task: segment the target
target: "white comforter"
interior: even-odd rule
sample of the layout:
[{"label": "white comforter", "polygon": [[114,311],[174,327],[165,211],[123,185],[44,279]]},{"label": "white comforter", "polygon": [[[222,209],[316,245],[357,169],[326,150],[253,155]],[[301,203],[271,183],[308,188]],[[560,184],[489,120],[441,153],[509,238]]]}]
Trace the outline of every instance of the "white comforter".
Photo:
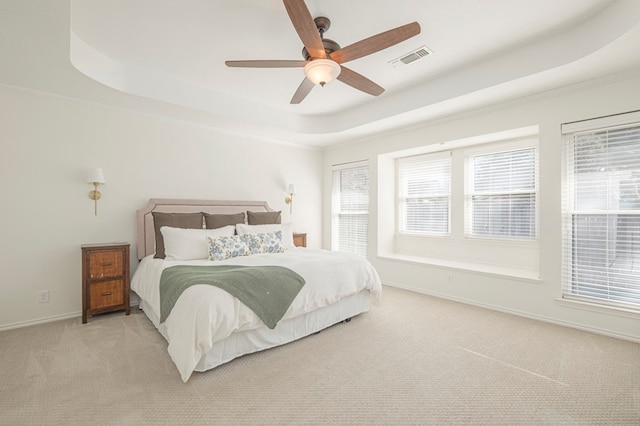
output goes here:
[{"label": "white comforter", "polygon": [[[293,318],[332,304],[347,296],[369,289],[374,300],[379,300],[381,293],[381,282],[374,268],[366,259],[349,253],[303,248],[292,248],[281,254],[264,254],[233,258],[225,261],[168,261],[148,256],[142,260],[133,277],[131,287],[145,301],[145,309],[152,310],[151,318],[159,318],[160,311],[159,288],[160,276],[165,268],[178,265],[216,265],[225,264],[248,265],[275,265],[289,268],[304,277],[306,283],[284,316],[283,320]],[[234,332],[266,327],[253,311],[225,291],[211,285],[195,285],[186,290],[180,297],[164,324],[164,333],[169,343],[168,350],[181,375],[183,381],[187,381],[202,356],[217,342],[226,338]]]}]

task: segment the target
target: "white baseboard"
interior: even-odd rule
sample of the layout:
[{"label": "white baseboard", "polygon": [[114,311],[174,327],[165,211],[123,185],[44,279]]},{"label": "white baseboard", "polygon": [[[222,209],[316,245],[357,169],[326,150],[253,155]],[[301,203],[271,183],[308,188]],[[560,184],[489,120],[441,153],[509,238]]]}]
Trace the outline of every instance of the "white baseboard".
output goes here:
[{"label": "white baseboard", "polygon": [[385,282],[382,284],[392,287],[398,288],[409,291],[461,303],[484,308],[517,316],[562,326],[581,330],[638,343],[640,343],[640,338],[633,335],[629,335],[613,332],[609,330],[591,327],[581,324],[564,321],[549,317],[536,315],[525,312],[510,309],[499,306],[482,303],[472,300],[450,296],[448,295],[416,288],[390,282]]},{"label": "white baseboard", "polygon": [[81,317],[82,313],[81,311],[77,312],[59,315],[54,316],[15,323],[0,326],[0,332],[4,331],[9,330],[31,326],[41,324],[72,318]]},{"label": "white baseboard", "polygon": [[[64,314],[63,314],[21,322],[3,325],[0,325],[0,332],[8,330],[16,329],[35,325],[48,323],[62,320],[74,318],[82,316],[82,311]],[[135,295],[131,294],[130,299],[130,308],[138,307],[140,299]]]}]

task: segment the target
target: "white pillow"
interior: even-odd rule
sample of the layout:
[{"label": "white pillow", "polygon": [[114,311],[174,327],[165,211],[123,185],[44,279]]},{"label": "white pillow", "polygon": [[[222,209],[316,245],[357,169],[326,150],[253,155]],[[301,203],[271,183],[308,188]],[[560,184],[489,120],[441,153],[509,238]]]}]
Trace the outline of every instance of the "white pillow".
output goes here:
[{"label": "white pillow", "polygon": [[165,251],[165,260],[189,260],[208,259],[209,255],[209,250],[207,237],[214,238],[224,236],[234,236],[235,228],[234,224],[215,229],[190,229],[176,228],[164,226],[160,228],[162,234],[164,239]]},{"label": "white pillow", "polygon": [[236,230],[238,235],[249,234],[254,234],[282,231],[282,244],[285,249],[294,247],[292,225],[291,223],[286,223],[282,224],[272,224],[256,225],[236,224]]}]

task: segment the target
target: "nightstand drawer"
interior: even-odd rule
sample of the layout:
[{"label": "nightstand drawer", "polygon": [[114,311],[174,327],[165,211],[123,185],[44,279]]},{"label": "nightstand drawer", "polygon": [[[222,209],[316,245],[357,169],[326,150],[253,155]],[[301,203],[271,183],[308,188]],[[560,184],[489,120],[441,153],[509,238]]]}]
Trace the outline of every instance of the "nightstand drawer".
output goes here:
[{"label": "nightstand drawer", "polygon": [[97,251],[89,253],[88,257],[89,259],[89,263],[90,279],[103,278],[122,276],[123,274],[123,251]]},{"label": "nightstand drawer", "polygon": [[82,324],[87,323],[88,316],[121,310],[125,311],[126,315],[130,315],[130,287],[129,282],[130,276],[130,245],[126,243],[113,243],[109,244],[86,244],[81,246],[82,252]]},{"label": "nightstand drawer", "polygon": [[124,282],[121,280],[114,280],[112,281],[107,281],[91,284],[89,292],[89,309],[96,309],[109,306],[123,305],[124,301]]},{"label": "nightstand drawer", "polygon": [[307,234],[305,233],[294,233],[293,235],[294,245],[297,247],[306,247],[307,243]]}]

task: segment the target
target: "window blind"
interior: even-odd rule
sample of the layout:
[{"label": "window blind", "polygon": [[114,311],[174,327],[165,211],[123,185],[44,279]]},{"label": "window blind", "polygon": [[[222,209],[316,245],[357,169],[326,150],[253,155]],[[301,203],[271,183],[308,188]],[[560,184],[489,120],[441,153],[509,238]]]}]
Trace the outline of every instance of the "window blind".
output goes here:
[{"label": "window blind", "polygon": [[630,122],[623,124],[624,115],[614,116],[616,120],[600,119],[563,126],[563,160],[564,164],[563,187],[563,297],[579,299],[640,310],[640,118],[637,113],[627,116]]},{"label": "window blind", "polygon": [[451,152],[446,152],[415,157],[405,158],[398,160],[398,184],[399,228],[400,232],[407,233],[435,235],[448,235],[450,231],[450,197],[451,175]]},{"label": "window blind", "polygon": [[536,148],[529,148],[485,153],[469,156],[467,160],[467,190],[465,195],[467,203],[465,226],[465,233],[469,236],[528,239],[537,237],[536,225],[537,173]]},{"label": "window blind", "polygon": [[366,257],[368,253],[369,192],[369,171],[368,164],[360,162],[356,164],[337,167],[333,171],[332,223],[333,221],[332,249],[356,253]]}]

